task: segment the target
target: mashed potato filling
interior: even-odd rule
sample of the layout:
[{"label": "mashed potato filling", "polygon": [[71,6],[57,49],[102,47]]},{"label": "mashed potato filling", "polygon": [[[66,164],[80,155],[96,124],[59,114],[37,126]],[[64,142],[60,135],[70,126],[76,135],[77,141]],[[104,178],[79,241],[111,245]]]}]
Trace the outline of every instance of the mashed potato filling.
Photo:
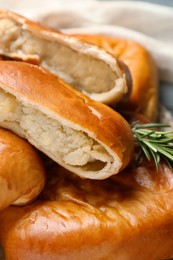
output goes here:
[{"label": "mashed potato filling", "polygon": [[83,166],[89,163],[96,161],[104,162],[105,163],[114,161],[113,159],[109,154],[104,148],[104,147],[97,142],[92,138],[85,133],[81,131],[73,129],[67,126],[65,126],[34,108],[28,107],[20,103],[12,94],[6,93],[2,90],[0,90],[0,122],[3,122],[10,129],[20,129],[20,132],[22,132],[22,137],[26,138],[31,144],[37,143],[39,147],[58,157],[62,161],[67,164],[73,166]]},{"label": "mashed potato filling", "polygon": [[[30,60],[37,64],[38,64],[47,69],[75,87],[76,88],[85,93],[103,93],[108,91],[114,88],[117,78],[116,74],[112,70],[106,63],[96,58],[90,56],[84,53],[79,53],[80,46],[76,47],[78,49],[75,50],[63,43],[59,39],[59,42],[55,41],[51,41],[45,38],[39,38],[39,36],[26,30],[28,29],[23,30],[21,26],[14,22],[12,19],[5,18],[0,20],[0,29],[1,49],[3,53],[14,58],[20,58],[21,56],[25,60]],[[69,45],[74,43],[75,39],[71,39]]]}]

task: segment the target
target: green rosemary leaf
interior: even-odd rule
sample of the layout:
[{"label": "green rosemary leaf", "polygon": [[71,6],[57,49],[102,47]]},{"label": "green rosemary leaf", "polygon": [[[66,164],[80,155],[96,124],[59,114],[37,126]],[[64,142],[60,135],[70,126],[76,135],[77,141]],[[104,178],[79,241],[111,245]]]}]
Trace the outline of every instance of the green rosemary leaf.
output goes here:
[{"label": "green rosemary leaf", "polygon": [[160,160],[160,155],[158,153],[154,153],[151,149],[151,153],[154,159],[155,164],[156,168],[157,173],[158,171],[158,167]]},{"label": "green rosemary leaf", "polygon": [[158,171],[158,166],[162,158],[164,159],[170,168],[171,169],[172,169],[173,161],[173,131],[161,131],[160,129],[162,128],[169,127],[169,125],[165,124],[152,123],[141,125],[137,122],[136,122],[131,125],[132,126],[132,130],[135,140],[140,146],[143,153],[149,161],[150,161],[152,157],[154,161],[156,166],[156,170]]},{"label": "green rosemary leaf", "polygon": [[171,155],[173,155],[173,148],[170,148],[170,146],[162,145],[161,144],[160,148],[167,152]]},{"label": "green rosemary leaf", "polygon": [[153,138],[161,138],[163,134],[164,133],[159,133],[154,130],[142,129],[135,129],[136,133],[138,133],[143,136],[146,137],[144,136],[149,136]]},{"label": "green rosemary leaf", "polygon": [[156,153],[157,151],[157,149],[154,144],[151,144],[150,141],[149,141],[145,139],[144,139],[141,141],[147,145],[145,146],[147,146]]},{"label": "green rosemary leaf", "polygon": [[146,157],[149,161],[151,160],[150,153],[148,150],[146,145],[142,144],[141,143],[141,147]]},{"label": "green rosemary leaf", "polygon": [[136,124],[136,128],[141,128],[139,129],[145,128],[143,129],[150,128],[164,128],[169,127],[171,126],[167,124],[157,123],[149,123],[145,124],[141,124],[143,125],[139,124]]},{"label": "green rosemary leaf", "polygon": [[151,139],[150,142],[158,143],[162,144],[166,144],[172,141],[173,141],[173,137],[162,137],[164,138],[156,139]]},{"label": "green rosemary leaf", "polygon": [[162,154],[173,162],[173,157],[168,150],[164,150],[163,147],[161,147],[157,146],[157,151]]}]

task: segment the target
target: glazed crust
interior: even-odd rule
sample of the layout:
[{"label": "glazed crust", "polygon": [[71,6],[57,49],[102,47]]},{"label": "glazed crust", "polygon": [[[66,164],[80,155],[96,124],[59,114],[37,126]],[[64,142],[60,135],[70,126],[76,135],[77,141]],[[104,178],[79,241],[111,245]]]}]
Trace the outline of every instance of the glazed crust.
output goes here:
[{"label": "glazed crust", "polygon": [[146,163],[146,161],[140,164],[138,168],[134,169],[129,169],[125,172],[103,181],[83,180],[61,168],[54,166],[48,171],[48,181],[39,201],[31,205],[20,208],[10,207],[2,211],[0,215],[0,238],[5,250],[6,259],[29,259],[34,260],[45,259],[72,259],[77,260],[90,258],[94,260],[103,259],[112,259],[135,260],[139,259],[144,260],[150,259],[154,260],[170,258],[173,256],[173,226],[172,222],[173,214],[173,206],[172,195],[173,191],[172,180],[173,176],[172,173],[165,164],[161,164],[157,174],[154,163]]},{"label": "glazed crust", "polygon": [[45,171],[41,160],[36,150],[26,141],[17,136],[11,132],[7,130],[0,128],[0,191],[0,210],[12,204],[18,205],[22,205],[27,204],[36,198],[43,188],[45,183]]},{"label": "glazed crust", "polygon": [[[23,62],[5,61],[0,61],[0,89],[13,96],[14,107],[14,112],[12,117],[10,120],[9,118],[1,120],[1,126],[8,128],[27,139],[40,150],[45,153],[51,158],[65,167],[75,172],[82,177],[103,179],[116,173],[123,169],[130,161],[132,157],[134,148],[134,139],[129,125],[122,116],[107,106],[101,103],[93,101],[71,87],[58,78],[42,68]],[[104,147],[109,154],[113,157],[113,161],[109,166],[109,168],[103,168],[103,171],[84,168],[80,167],[70,166],[66,164],[55,154],[49,152],[49,144],[48,147],[39,145],[39,140],[40,136],[34,140],[30,139],[36,134],[32,134],[32,126],[28,124],[28,116],[27,118],[28,132],[22,126],[21,119],[26,113],[31,114],[30,111],[22,110],[17,119],[19,123],[12,122],[14,117],[16,117],[19,106],[17,102],[23,105],[24,108],[31,108],[34,112],[35,120],[39,121],[39,117],[37,117],[38,111],[43,114],[42,118],[50,118],[56,122],[60,122],[61,124],[77,131],[76,134],[80,131],[94,140]]]},{"label": "glazed crust", "polygon": [[128,103],[122,104],[120,105],[127,110],[134,111],[141,113],[148,117],[151,120],[156,121],[158,114],[158,78],[156,66],[150,55],[146,49],[139,44],[135,42],[130,40],[120,39],[116,39],[109,37],[101,35],[76,35],[74,36],[89,43],[95,44],[100,47],[105,49],[107,51],[123,61],[128,67],[130,71],[132,78],[132,92],[128,100]]},{"label": "glazed crust", "polygon": [[122,67],[120,67],[115,57],[104,50],[92,44],[84,43],[75,37],[69,36],[53,30],[49,28],[33,22],[17,14],[8,11],[0,10],[0,35],[1,39],[0,50],[0,54],[5,56],[30,62],[41,66],[49,70],[60,77],[91,98],[98,101],[108,104],[117,103],[128,91],[128,87],[130,83],[128,80],[129,76],[129,72]]}]

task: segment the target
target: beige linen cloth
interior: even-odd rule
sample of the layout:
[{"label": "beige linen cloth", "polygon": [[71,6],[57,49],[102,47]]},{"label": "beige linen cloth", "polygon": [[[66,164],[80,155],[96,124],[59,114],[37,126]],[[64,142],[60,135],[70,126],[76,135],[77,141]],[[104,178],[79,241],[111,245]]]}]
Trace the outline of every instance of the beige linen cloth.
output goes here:
[{"label": "beige linen cloth", "polygon": [[[125,38],[134,40],[140,43],[148,49],[152,55],[158,67],[160,79],[173,84],[173,10],[172,8],[139,1],[109,1],[83,0],[77,1],[71,0],[64,0],[60,1],[56,0],[0,0],[0,8],[7,9],[17,12],[27,17],[43,23],[56,29],[60,29],[67,33],[98,33],[121,38]],[[164,116],[162,117],[167,121],[171,122],[171,117],[169,113],[162,110]]]}]

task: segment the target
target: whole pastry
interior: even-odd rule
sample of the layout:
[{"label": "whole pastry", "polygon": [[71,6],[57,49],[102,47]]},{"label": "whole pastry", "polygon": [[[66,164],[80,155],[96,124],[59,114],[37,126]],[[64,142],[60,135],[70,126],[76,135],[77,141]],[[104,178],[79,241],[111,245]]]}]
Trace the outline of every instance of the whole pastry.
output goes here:
[{"label": "whole pastry", "polygon": [[[45,170],[41,159],[37,151],[26,141],[17,136],[13,133],[7,130],[0,128],[0,210],[12,204],[15,205],[22,205],[27,204],[34,200],[39,194],[43,188],[45,183]],[[3,110],[7,109],[4,105]]]},{"label": "whole pastry", "polygon": [[132,168],[108,179],[100,181],[96,180],[84,180],[66,171],[58,166],[54,166],[49,169],[48,176],[48,182],[40,198],[41,201],[36,202],[29,206],[18,208],[12,206],[4,210],[0,214],[0,239],[4,248],[5,254],[7,260],[25,259],[36,260],[58,259],[63,260],[87,260],[88,258],[94,260],[108,259],[137,260],[154,260],[167,259],[173,257],[173,202],[172,198],[173,194],[173,174],[166,164],[161,163],[157,174],[153,161],[148,163],[144,161],[136,168]]}]

